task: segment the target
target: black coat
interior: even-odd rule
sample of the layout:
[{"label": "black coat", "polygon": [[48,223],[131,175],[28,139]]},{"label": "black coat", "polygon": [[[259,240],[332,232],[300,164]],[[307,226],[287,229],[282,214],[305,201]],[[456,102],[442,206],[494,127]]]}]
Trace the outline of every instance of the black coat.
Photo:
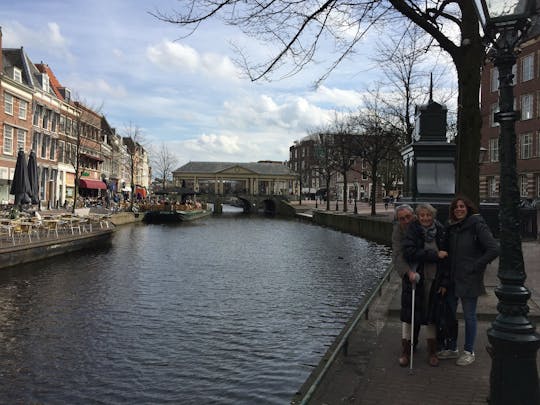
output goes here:
[{"label": "black coat", "polygon": [[[417,319],[422,324],[432,323],[435,321],[434,308],[434,302],[435,295],[439,287],[449,287],[448,267],[445,260],[439,259],[438,252],[425,248],[425,240],[423,228],[417,220],[410,224],[408,228],[402,243],[404,259],[420,274],[420,281],[417,285],[415,293],[415,324]],[[402,280],[401,310],[400,317],[401,321],[411,323],[412,307],[412,285],[409,280],[407,273]],[[424,296],[424,264],[428,262],[437,263],[437,272],[428,296]],[[445,238],[445,228],[437,221],[435,221],[437,232],[435,240],[437,246],[441,251]]]},{"label": "black coat", "polygon": [[470,216],[459,222],[455,223],[448,223],[446,231],[446,238],[445,245],[449,252],[450,266],[450,277],[457,297],[477,297],[485,293],[484,281],[484,274],[487,264],[489,263],[499,255],[499,247],[484,219],[478,214]]}]

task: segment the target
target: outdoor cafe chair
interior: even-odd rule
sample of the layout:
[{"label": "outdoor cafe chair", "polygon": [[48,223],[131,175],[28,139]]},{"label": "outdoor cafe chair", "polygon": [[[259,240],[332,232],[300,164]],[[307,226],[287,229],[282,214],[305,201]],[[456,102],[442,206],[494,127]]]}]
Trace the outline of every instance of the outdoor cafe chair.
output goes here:
[{"label": "outdoor cafe chair", "polygon": [[48,219],[43,221],[44,227],[47,232],[47,238],[53,232],[56,236],[57,239],[59,237],[58,233],[59,223],[60,225],[60,220],[52,219]]},{"label": "outdoor cafe chair", "polygon": [[13,245],[15,245],[15,241],[14,237],[13,226],[9,224],[0,224],[0,241],[2,241],[6,239],[11,239]]}]

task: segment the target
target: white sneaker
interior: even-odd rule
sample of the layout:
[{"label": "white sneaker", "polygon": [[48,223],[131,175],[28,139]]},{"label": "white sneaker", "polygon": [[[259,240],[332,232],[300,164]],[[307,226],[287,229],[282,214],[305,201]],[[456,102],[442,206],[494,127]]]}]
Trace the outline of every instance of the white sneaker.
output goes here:
[{"label": "white sneaker", "polygon": [[447,349],[440,351],[437,353],[437,357],[442,360],[449,359],[457,359],[459,356],[459,350],[454,350]]},{"label": "white sneaker", "polygon": [[469,365],[475,361],[475,354],[472,352],[464,351],[462,355],[460,356],[456,362],[456,365],[461,366],[465,366]]}]

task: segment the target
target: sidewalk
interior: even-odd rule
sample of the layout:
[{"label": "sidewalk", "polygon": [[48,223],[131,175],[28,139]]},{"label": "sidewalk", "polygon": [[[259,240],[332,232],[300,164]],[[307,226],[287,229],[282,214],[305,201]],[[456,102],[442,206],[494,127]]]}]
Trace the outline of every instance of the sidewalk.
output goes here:
[{"label": "sidewalk", "polygon": [[[475,347],[476,361],[468,367],[455,366],[455,360],[440,361],[439,367],[430,367],[427,363],[427,353],[425,341],[421,333],[418,350],[415,355],[413,372],[399,366],[398,359],[400,353],[401,325],[399,319],[400,279],[394,275],[383,291],[382,297],[370,308],[370,319],[361,322],[349,338],[348,356],[340,354],[325,376],[308,404],[357,404],[404,405],[485,404],[489,393],[489,378],[491,366],[491,360],[485,348],[489,345],[487,331],[498,312],[496,308],[498,300],[493,291],[499,283],[497,276],[498,259],[487,268],[485,279],[487,294],[480,298],[478,308],[479,323]],[[531,298],[528,303],[530,309],[529,318],[533,324],[540,323],[540,269],[538,263],[540,256],[540,243],[535,241],[522,243],[527,278],[525,285],[531,292]],[[464,325],[461,319],[458,346],[462,351]]]}]

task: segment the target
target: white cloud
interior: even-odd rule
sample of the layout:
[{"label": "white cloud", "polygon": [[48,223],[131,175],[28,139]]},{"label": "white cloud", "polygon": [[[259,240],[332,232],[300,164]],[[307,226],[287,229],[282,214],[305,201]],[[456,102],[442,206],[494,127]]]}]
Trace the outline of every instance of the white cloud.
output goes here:
[{"label": "white cloud", "polygon": [[45,49],[52,54],[65,58],[71,62],[74,58],[73,54],[69,51],[69,42],[62,34],[59,24],[53,22],[49,22],[44,30],[42,26],[36,29],[29,28],[14,20],[14,22],[3,25],[3,47],[18,47],[23,46],[27,48]]},{"label": "white cloud", "polygon": [[266,94],[261,95],[245,96],[226,101],[224,104],[224,114],[219,118],[219,122],[229,128],[233,127],[244,129],[270,128],[274,130],[284,131],[304,131],[315,126],[319,126],[328,122],[332,115],[332,111],[323,109],[309,102],[305,97],[288,95],[283,101],[278,101]]},{"label": "white cloud", "polygon": [[316,92],[309,96],[309,100],[313,102],[326,103],[339,107],[355,109],[362,104],[362,100],[365,94],[354,90],[348,90],[336,88],[331,88],[324,86],[320,86],[316,91]]},{"label": "white cloud", "polygon": [[231,80],[239,77],[240,73],[228,57],[215,53],[206,53],[200,54],[196,49],[180,43],[166,40],[157,45],[148,47],[146,53],[147,58],[154,64],[165,70],[181,71],[193,74],[201,73],[205,76],[223,78]]}]

